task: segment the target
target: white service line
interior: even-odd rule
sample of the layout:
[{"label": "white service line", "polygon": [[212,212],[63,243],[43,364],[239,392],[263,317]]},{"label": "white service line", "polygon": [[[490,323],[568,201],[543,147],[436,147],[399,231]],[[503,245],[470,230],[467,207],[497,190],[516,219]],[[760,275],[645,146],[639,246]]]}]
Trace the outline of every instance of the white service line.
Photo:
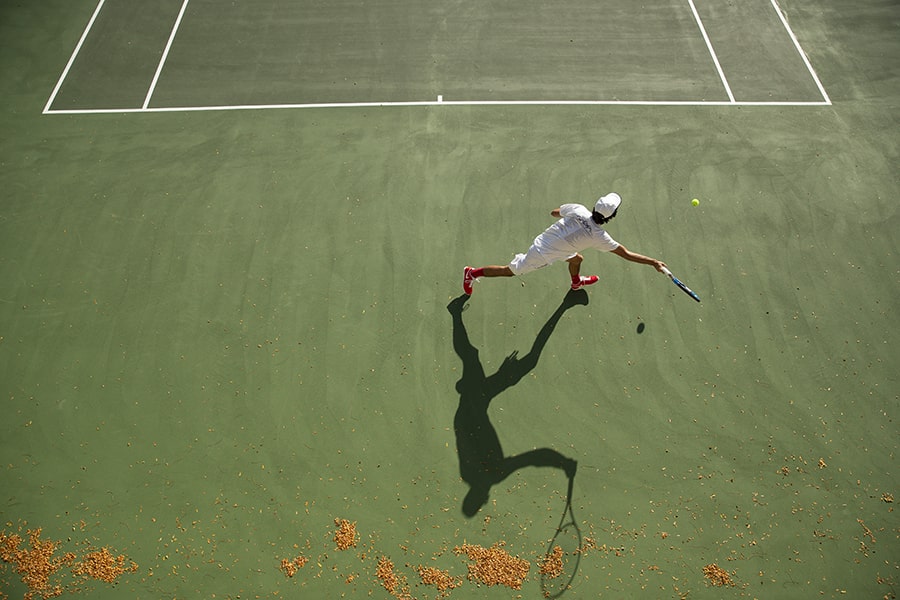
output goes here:
[{"label": "white service line", "polygon": [[142,107],[145,111],[148,107],[169,52],[174,40],[188,4],[189,0],[184,0],[169,38],[154,76]]},{"label": "white service line", "polygon": [[100,12],[105,0],[100,0],[95,10],[73,52],[49,98],[42,113],[47,114],[71,68],[96,19]]},{"label": "white service line", "polygon": [[831,101],[819,79],[812,66],[807,56],[800,45],[798,40],[789,25],[783,13],[775,0],[771,0],[772,5],[793,42],[795,47],[805,64],[809,72],[816,84],[822,96],[827,104],[831,106]]},{"label": "white service line", "polygon": [[721,67],[719,61],[709,38],[694,4],[693,0],[688,0],[695,19],[705,41],[721,80],[726,90],[728,96],[731,103],[735,103],[735,99]]}]

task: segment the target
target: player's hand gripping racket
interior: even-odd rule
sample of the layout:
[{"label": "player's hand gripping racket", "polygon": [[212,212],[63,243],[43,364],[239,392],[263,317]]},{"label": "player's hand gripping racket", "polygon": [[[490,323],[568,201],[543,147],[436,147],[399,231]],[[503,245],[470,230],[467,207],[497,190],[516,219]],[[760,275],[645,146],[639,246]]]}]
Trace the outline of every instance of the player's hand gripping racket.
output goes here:
[{"label": "player's hand gripping racket", "polygon": [[671,271],[667,267],[662,267],[662,272],[666,275],[671,279],[673,283],[681,289],[692,298],[698,302],[701,301],[698,295],[693,291],[686,285],[673,275]]}]

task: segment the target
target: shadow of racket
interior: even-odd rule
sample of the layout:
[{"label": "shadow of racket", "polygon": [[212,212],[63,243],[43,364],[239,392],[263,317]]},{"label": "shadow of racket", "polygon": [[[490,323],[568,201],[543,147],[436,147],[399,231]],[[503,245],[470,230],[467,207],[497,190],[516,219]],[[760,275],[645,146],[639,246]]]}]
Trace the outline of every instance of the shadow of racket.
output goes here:
[{"label": "shadow of racket", "polygon": [[541,568],[541,587],[544,597],[550,599],[560,598],[571,588],[579,567],[582,553],[582,535],[575,518],[572,506],[572,499],[574,476],[569,478],[566,504],[555,534],[551,540],[544,558],[546,568]]}]

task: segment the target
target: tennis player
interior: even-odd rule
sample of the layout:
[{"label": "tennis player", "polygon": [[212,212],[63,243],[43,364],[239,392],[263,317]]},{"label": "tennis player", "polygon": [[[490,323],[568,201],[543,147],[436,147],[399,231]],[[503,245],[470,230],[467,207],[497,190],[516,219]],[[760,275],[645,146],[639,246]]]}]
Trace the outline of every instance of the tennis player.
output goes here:
[{"label": "tennis player", "polygon": [[598,199],[592,211],[580,204],[564,204],[550,213],[557,221],[536,237],[527,252],[517,254],[507,266],[493,265],[477,268],[468,266],[464,268],[463,289],[466,294],[472,295],[474,282],[483,277],[510,277],[527,273],[561,260],[566,260],[571,278],[571,290],[577,290],[599,281],[598,275],[581,276],[580,272],[583,256],[580,252],[588,248],[611,252],[629,261],[654,266],[660,273],[666,265],[662,261],[630,251],[612,238],[603,226],[615,217],[622,200],[618,193],[610,193]]}]

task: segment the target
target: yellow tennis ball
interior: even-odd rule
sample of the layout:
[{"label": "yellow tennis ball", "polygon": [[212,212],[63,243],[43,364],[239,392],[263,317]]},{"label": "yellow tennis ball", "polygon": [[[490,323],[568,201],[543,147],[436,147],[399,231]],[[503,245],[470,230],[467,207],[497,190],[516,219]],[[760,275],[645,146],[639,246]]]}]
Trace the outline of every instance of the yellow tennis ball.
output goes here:
[{"label": "yellow tennis ball", "polygon": [[698,206],[700,203],[699,199],[695,198],[691,201],[691,204],[694,206]]}]

